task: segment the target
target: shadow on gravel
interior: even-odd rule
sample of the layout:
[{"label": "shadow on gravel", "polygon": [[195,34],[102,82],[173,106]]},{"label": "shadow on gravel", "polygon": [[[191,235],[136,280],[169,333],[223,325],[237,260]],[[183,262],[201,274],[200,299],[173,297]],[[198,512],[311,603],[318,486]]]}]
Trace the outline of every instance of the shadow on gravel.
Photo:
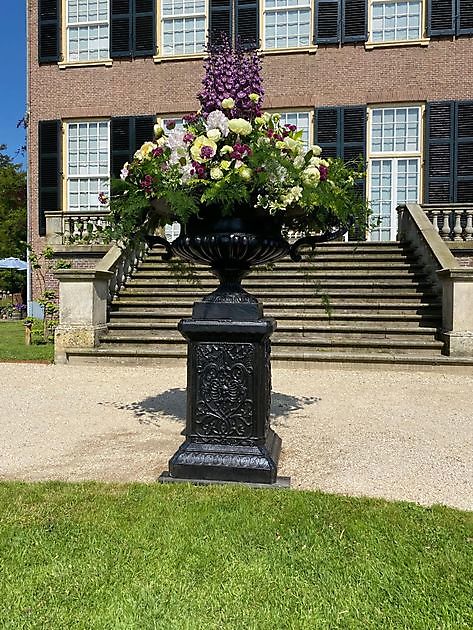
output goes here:
[{"label": "shadow on gravel", "polygon": [[[182,388],[172,388],[156,396],[149,397],[141,401],[126,404],[114,403],[115,408],[132,411],[140,423],[159,426],[159,422],[163,419],[185,423],[186,411],[186,390]],[[272,392],[271,421],[274,426],[285,426],[284,420],[292,413],[318,402],[321,398],[315,397],[297,397],[277,392]]]}]

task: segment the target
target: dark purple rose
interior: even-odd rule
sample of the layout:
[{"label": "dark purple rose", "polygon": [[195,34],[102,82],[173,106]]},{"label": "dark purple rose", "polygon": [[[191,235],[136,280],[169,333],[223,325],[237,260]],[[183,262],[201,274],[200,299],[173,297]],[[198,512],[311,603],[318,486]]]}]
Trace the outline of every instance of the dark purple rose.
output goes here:
[{"label": "dark purple rose", "polygon": [[318,170],[319,168],[320,176],[320,180],[323,181],[327,180],[328,176],[328,167],[324,165],[319,165]]}]

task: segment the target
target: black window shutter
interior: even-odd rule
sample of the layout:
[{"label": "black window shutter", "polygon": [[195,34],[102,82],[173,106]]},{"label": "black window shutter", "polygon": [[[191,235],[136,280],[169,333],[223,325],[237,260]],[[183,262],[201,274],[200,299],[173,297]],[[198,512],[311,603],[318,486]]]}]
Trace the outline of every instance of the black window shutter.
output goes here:
[{"label": "black window shutter", "polygon": [[61,150],[61,122],[58,120],[49,120],[47,121],[40,121],[38,130],[39,138],[39,212],[38,217],[39,231],[39,235],[44,236],[46,233],[46,226],[45,211],[59,211],[61,207],[61,174],[60,170]]},{"label": "black window shutter", "polygon": [[156,49],[156,0],[135,0],[134,23],[134,57],[154,56]]},{"label": "black window shutter", "polygon": [[457,35],[469,34],[473,33],[473,0],[458,0],[457,21]]},{"label": "black window shutter", "polygon": [[142,116],[134,118],[134,143],[133,152],[140,148],[144,142],[153,140],[153,129],[155,122],[155,117],[151,116]]},{"label": "black window shutter", "polygon": [[118,178],[124,163],[130,160],[134,152],[133,131],[132,125],[133,119],[128,117],[117,117],[111,119],[111,144],[110,149],[111,161],[111,169],[112,177]]},{"label": "black window shutter", "polygon": [[243,48],[247,50],[255,49],[259,47],[259,10],[257,0],[236,0],[236,33],[237,39]]},{"label": "black window shutter", "polygon": [[473,101],[456,103],[456,138],[457,140],[455,149],[455,201],[459,203],[469,203],[473,202]]},{"label": "black window shutter", "polygon": [[341,153],[341,108],[322,107],[315,110],[315,143],[321,147],[323,152],[322,157],[339,157]]},{"label": "black window shutter", "polygon": [[428,19],[427,32],[428,36],[438,36],[455,34],[455,26],[456,0],[428,0]]},{"label": "black window shutter", "polygon": [[118,178],[124,163],[131,160],[136,150],[140,148],[144,142],[153,139],[153,130],[155,119],[153,116],[141,116],[137,117],[117,117],[111,119],[111,145],[110,149],[111,159],[111,169],[112,177]]},{"label": "black window shutter", "polygon": [[426,203],[450,203],[454,201],[454,174],[455,102],[441,102],[439,103],[427,103],[426,110],[426,134],[425,183],[424,198]]},{"label": "black window shutter", "polygon": [[367,37],[367,0],[344,0],[343,7],[343,28],[342,41],[347,42],[366,41]]},{"label": "black window shutter", "polygon": [[61,0],[39,0],[38,39],[38,53],[39,63],[47,63],[58,62],[60,59],[60,33],[61,29],[60,18],[60,12]]},{"label": "black window shutter", "polygon": [[133,0],[110,0],[110,28],[111,32],[110,43],[110,58],[130,57],[132,54],[132,22],[133,8],[132,6]]},{"label": "black window shutter", "polygon": [[339,43],[341,34],[341,0],[319,0],[316,4],[315,29],[315,44],[324,44]]},{"label": "black window shutter", "polygon": [[355,161],[359,159],[365,159],[366,129],[366,118],[367,112],[366,107],[355,106],[357,107],[343,107],[341,119],[342,125],[341,136],[343,140],[342,152],[341,156],[346,161]]},{"label": "black window shutter", "polygon": [[225,36],[232,43],[232,0],[210,0],[210,17],[209,40],[210,45],[218,45]]}]

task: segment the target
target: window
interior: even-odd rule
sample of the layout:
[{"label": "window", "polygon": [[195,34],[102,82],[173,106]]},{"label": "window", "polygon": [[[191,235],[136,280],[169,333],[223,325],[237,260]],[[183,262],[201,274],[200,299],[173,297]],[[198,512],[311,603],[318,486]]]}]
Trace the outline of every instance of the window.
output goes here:
[{"label": "window", "polygon": [[373,0],[371,7],[371,26],[370,30],[371,34],[370,40],[375,43],[378,42],[388,42],[414,40],[420,39],[422,35],[422,4],[421,0],[405,0],[401,1],[397,0]]},{"label": "window", "polygon": [[89,61],[105,59],[109,59],[109,0],[67,0],[66,8],[67,14],[67,61]]},{"label": "window", "polygon": [[162,54],[167,56],[199,53],[204,51],[206,39],[206,4],[205,0],[163,0],[162,5],[162,37],[163,47]]},{"label": "window", "polygon": [[269,49],[282,48],[292,48],[308,46],[312,43],[310,35],[312,30],[311,5],[310,0],[265,0],[264,7],[264,47]]},{"label": "window", "polygon": [[307,151],[309,147],[309,142],[311,141],[312,135],[310,132],[310,112],[281,112],[281,125],[289,124],[296,125],[298,129],[303,131],[302,140]]},{"label": "window", "polygon": [[67,124],[67,207],[70,212],[97,211],[101,209],[98,196],[101,191],[108,195],[109,189],[110,167],[110,134],[108,121],[95,121],[91,122],[72,122]]},{"label": "window", "polygon": [[371,240],[378,241],[396,239],[397,218],[396,207],[402,202],[418,202],[420,198],[421,138],[421,108],[416,106],[393,108],[388,107],[372,109],[370,113],[369,197],[374,219],[379,224],[371,231]]}]

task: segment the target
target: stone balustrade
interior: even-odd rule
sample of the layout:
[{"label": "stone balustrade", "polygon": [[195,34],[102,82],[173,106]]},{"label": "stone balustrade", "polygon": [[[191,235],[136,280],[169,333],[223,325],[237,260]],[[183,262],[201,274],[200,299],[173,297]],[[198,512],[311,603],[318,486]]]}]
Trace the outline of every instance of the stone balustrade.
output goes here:
[{"label": "stone balustrade", "polygon": [[422,208],[418,204],[410,203],[398,207],[399,219],[399,230],[398,237],[400,241],[408,243],[418,256],[429,276],[433,287],[440,293],[442,304],[442,333],[445,344],[444,353],[451,356],[466,357],[473,357],[473,268],[461,268],[435,225],[431,222],[426,214],[427,208]]},{"label": "stone balustrade", "polygon": [[79,213],[56,211],[45,212],[46,216],[46,234],[49,244],[72,245],[95,245],[103,243],[103,230],[107,223],[107,213],[103,211],[90,211],[86,213]]},{"label": "stone balustrade", "polygon": [[434,229],[444,241],[473,241],[473,203],[468,204],[426,204],[421,206],[432,224]]}]

